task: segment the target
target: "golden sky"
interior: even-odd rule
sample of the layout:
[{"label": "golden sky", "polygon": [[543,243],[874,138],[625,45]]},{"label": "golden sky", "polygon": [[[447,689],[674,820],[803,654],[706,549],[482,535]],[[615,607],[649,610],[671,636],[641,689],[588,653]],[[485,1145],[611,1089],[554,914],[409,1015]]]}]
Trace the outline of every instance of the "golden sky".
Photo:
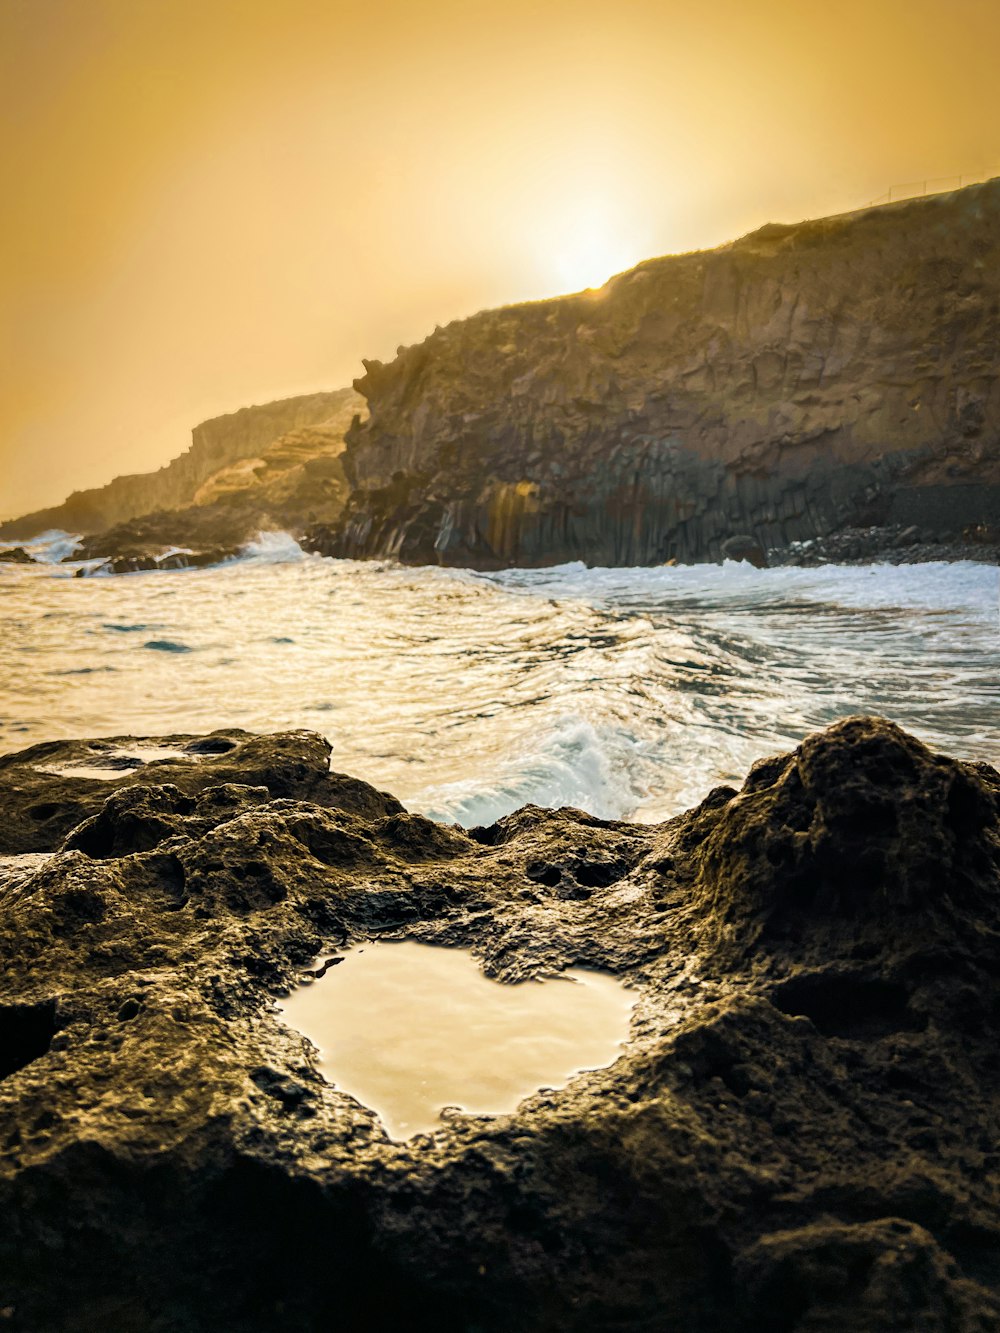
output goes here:
[{"label": "golden sky", "polygon": [[853,209],[884,193],[889,185],[928,178],[1000,174],[1000,100],[995,89],[1000,13],[996,0],[796,0],[532,0],[412,0],[408,3],[321,3],[317,0],[0,0],[0,312],[0,517],[61,500],[71,490],[160,465],[187,446],[195,422],[247,404],[351,382],[363,356],[385,358],[449,320],[489,306],[596,285],[644,257],[718,244],[763,223]]}]

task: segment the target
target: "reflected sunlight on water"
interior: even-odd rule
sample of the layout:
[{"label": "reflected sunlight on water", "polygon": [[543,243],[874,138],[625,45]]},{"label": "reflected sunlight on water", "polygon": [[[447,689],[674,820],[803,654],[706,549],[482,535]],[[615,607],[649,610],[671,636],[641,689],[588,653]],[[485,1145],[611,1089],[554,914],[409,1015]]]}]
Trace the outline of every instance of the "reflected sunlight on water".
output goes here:
[{"label": "reflected sunlight on water", "polygon": [[1000,682],[997,623],[998,570],[983,564],[756,570],[743,565],[592,571],[577,566],[494,575],[298,557],[287,541],[269,555],[210,569],[73,580],[64,567],[0,568],[0,749],[11,750],[56,737],[158,734],[238,726],[261,731],[306,727],[326,733],[334,747],[333,765],[394,792],[412,809],[468,824],[489,822],[526,802],[575,805],[604,817],[662,818],[700,800],[712,785],[740,780],[751,763],[847,713],[882,712],[933,744],[960,756],[1000,761]]},{"label": "reflected sunlight on water", "polygon": [[320,1068],[333,1084],[379,1114],[391,1138],[404,1139],[441,1127],[441,1109],[452,1106],[473,1114],[511,1113],[523,1099],[542,1087],[561,1088],[577,1073],[609,1064],[618,1056],[627,1037],[636,995],[609,974],[573,969],[542,982],[503,984],[486,978],[470,951],[404,942],[370,942],[353,949],[317,980],[296,990],[278,1007],[286,1021],[307,1036],[320,1051]]}]

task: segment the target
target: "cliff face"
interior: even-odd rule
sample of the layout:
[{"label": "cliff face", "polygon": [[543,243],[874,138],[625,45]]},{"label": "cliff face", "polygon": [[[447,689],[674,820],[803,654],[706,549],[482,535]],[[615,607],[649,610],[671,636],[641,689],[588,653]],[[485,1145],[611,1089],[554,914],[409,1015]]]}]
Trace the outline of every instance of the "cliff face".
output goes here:
[{"label": "cliff face", "polygon": [[[206,505],[240,495],[244,507],[289,499],[304,481],[304,491],[295,511],[315,521],[330,520],[340,509],[345,489],[339,462],[330,466],[343,447],[343,432],[364,403],[352,389],[347,388],[250,407],[205,422],[193,429],[191,448],[157,472],[120,477],[103,487],[72,494],[64,504],[0,524],[0,536],[29,537],[51,528],[87,533],[99,532],[155,511]],[[336,505],[323,507],[323,484],[330,479],[336,483]],[[307,499],[314,500],[311,516]],[[257,494],[263,485],[268,495]]]},{"label": "cliff face", "polygon": [[162,557],[177,545],[196,554],[168,556],[178,566],[213,563],[232,554],[262,530],[275,529],[301,533],[303,525],[331,523],[340,517],[349,491],[341,459],[347,415],[360,400],[348,389],[344,409],[325,423],[288,431],[254,456],[243,457],[211,473],[195,491],[192,503],[142,514],[85,537],[75,553],[76,558],[108,558],[111,562],[102,572],[129,572],[136,569],[161,567]]},{"label": "cliff face", "polygon": [[355,386],[369,402],[370,418],[349,430],[344,465],[353,493],[342,521],[313,535],[316,548],[331,554],[477,565],[540,564],[580,558],[599,565],[718,558],[727,539],[743,534],[764,548],[823,535],[851,524],[916,523],[948,535],[1000,523],[1000,179],[961,191],[798,225],[772,225],[717,250],[648,261],[594,292],[479,314],[441,329],[385,366],[373,361]]}]

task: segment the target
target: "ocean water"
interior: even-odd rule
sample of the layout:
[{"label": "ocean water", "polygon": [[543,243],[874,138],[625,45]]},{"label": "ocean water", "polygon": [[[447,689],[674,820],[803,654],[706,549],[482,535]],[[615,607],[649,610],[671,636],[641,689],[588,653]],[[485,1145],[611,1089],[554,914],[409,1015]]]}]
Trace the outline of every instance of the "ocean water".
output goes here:
[{"label": "ocean water", "polygon": [[[759,570],[740,564],[605,570],[576,565],[488,574],[306,557],[285,534],[267,534],[236,560],[213,568],[76,579],[74,564],[0,565],[0,752],[50,738],[202,732],[228,725],[260,731],[304,727],[323,732],[333,744],[333,766],[394,792],[410,809],[467,825],[489,822],[525,803],[573,805],[603,817],[656,821],[696,803],[714,784],[739,782],[754,759],[792,747],[806,734],[852,712],[881,712],[951,755],[1000,763],[1000,634],[997,568],[973,563]],[[55,559],[73,548],[65,534],[48,534],[35,553]]]}]

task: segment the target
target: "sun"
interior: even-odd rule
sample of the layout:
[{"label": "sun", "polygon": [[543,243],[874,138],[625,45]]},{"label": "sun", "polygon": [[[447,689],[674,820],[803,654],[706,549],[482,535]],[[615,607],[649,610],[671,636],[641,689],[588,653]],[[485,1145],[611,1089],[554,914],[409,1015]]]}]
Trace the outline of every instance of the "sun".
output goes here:
[{"label": "sun", "polygon": [[606,220],[600,217],[586,216],[569,219],[561,235],[556,239],[553,270],[561,292],[567,293],[601,287],[610,277],[637,262],[637,257],[630,255],[629,248],[623,239],[615,233]]}]

